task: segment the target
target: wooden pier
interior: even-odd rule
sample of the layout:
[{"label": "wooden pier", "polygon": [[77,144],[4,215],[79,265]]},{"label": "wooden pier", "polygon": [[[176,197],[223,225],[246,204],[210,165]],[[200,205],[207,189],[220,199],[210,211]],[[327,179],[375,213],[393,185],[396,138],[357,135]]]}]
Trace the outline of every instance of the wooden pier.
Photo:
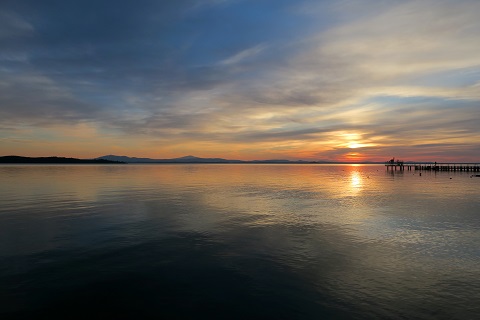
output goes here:
[{"label": "wooden pier", "polygon": [[406,169],[409,171],[413,170],[428,171],[453,171],[476,172],[480,172],[480,164],[476,163],[414,163],[409,162],[405,163],[402,161],[396,160],[398,161],[389,161],[385,163],[387,170],[398,170],[402,171]]}]

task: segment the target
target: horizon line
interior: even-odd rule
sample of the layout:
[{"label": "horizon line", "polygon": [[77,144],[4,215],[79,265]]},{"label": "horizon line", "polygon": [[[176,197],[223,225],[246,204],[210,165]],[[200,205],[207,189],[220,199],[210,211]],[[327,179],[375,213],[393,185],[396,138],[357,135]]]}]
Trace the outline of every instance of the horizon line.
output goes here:
[{"label": "horizon line", "polygon": [[[78,158],[66,156],[30,156],[8,155],[0,156],[0,158],[11,157],[15,157],[37,159],[55,158],[66,159],[91,160],[99,160],[110,156],[114,157],[136,159],[146,160],[143,162],[139,161],[134,163],[155,163],[159,164],[164,163],[184,163],[208,163],[212,164],[216,163],[221,164],[234,164],[264,162],[274,162],[280,164],[283,162],[293,163],[318,164],[387,164],[389,160],[383,161],[365,160],[361,161],[357,161],[325,160],[308,160],[298,159],[294,160],[286,159],[257,159],[253,160],[231,159],[216,157],[210,157],[206,158],[189,155],[175,158],[164,158],[158,159],[146,157],[141,157],[119,156],[111,154],[92,158]],[[402,162],[405,164],[413,164],[417,163],[426,164],[479,164],[480,162],[452,162],[424,160],[424,161],[407,160]],[[213,161],[209,162],[210,158],[211,160],[228,161],[226,162],[217,162]],[[184,158],[193,158],[192,162],[187,160]],[[193,159],[206,160],[202,162],[196,161]],[[114,161],[125,162],[120,160],[112,160]],[[182,162],[181,159],[185,159]]]}]

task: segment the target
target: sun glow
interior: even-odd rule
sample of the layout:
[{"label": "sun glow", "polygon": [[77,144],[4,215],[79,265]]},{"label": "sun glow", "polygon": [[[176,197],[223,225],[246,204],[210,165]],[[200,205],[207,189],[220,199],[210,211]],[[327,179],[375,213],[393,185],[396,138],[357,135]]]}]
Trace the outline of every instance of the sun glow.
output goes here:
[{"label": "sun glow", "polygon": [[347,146],[352,149],[355,149],[363,146],[364,145],[354,142],[351,143]]},{"label": "sun glow", "polygon": [[368,141],[363,137],[364,133],[354,132],[349,132],[339,131],[341,132],[336,132],[336,136],[338,143],[338,147],[346,148],[351,149],[356,149],[368,147],[373,147],[379,145],[375,143],[372,143],[372,141]]}]

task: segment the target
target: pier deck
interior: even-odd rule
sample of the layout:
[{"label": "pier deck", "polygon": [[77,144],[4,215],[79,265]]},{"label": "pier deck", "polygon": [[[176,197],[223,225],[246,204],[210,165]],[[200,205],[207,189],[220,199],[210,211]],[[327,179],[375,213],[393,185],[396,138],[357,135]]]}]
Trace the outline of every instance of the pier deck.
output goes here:
[{"label": "pier deck", "polygon": [[405,163],[400,161],[391,163],[390,161],[385,163],[387,170],[410,170],[433,171],[455,171],[476,172],[480,172],[480,164],[476,163]]}]

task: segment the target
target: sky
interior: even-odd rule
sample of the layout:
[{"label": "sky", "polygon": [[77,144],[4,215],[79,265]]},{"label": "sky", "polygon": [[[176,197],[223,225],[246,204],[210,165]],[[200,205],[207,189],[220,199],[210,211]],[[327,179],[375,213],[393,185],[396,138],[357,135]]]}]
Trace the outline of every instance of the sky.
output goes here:
[{"label": "sky", "polygon": [[170,158],[188,155],[234,159],[287,159],[357,161],[384,161],[394,157],[408,161],[480,162],[480,0],[392,0],[338,1],[304,0],[138,0],[134,1],[102,0],[1,0],[0,5],[0,155],[57,156],[92,158],[109,154],[156,158]]}]

